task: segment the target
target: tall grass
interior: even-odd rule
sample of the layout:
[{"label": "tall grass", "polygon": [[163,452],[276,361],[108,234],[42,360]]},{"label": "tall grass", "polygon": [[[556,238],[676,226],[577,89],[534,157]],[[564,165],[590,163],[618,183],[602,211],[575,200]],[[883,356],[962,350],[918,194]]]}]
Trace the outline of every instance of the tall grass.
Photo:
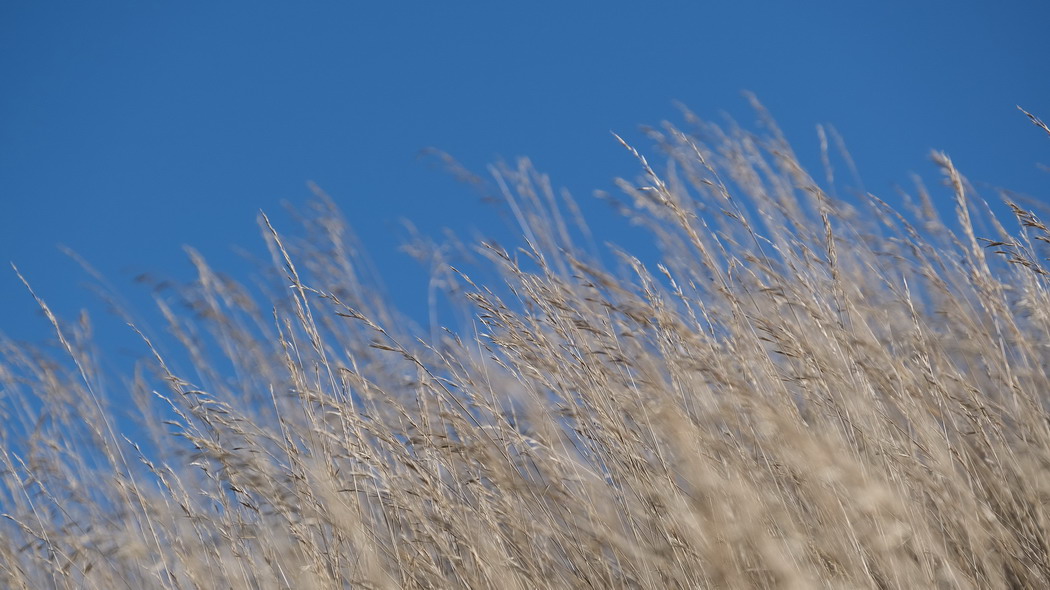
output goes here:
[{"label": "tall grass", "polygon": [[[259,219],[275,268],[267,301],[193,258],[199,275],[192,285],[157,297],[171,339],[184,349],[173,356],[143,338],[149,358],[117,384],[99,371],[86,320],[66,324],[47,312],[58,336],[57,354],[2,342],[3,432],[0,442],[0,587],[53,588],[1041,588],[1050,587],[1050,295],[1043,258],[1050,233],[1035,215],[1015,205],[1016,229],[1002,227],[944,154],[934,154],[946,183],[931,192],[919,186],[906,215],[871,195],[844,201],[808,174],[768,118],[762,134],[711,125],[687,114],[685,131],[668,124],[649,132],[660,166],[638,153],[639,179],[620,182],[623,214],[650,231],[660,259],[617,251],[610,265],[581,245],[591,236],[574,203],[528,166],[494,168],[492,181],[521,230],[520,248],[479,244],[474,269],[453,268],[429,247],[435,283],[462,319],[448,330],[418,331],[364,280],[358,248],[331,201],[321,196],[301,218],[303,239],[292,239]],[[123,435],[114,400],[133,400],[140,427]],[[955,220],[940,219],[938,199],[954,200]]]}]

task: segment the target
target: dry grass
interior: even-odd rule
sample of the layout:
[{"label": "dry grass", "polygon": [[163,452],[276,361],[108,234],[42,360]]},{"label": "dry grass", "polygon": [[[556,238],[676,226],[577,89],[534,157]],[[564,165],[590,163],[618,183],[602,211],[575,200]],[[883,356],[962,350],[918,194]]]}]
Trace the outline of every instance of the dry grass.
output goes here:
[{"label": "dry grass", "polygon": [[[321,197],[301,219],[310,241],[287,239],[261,220],[277,273],[271,302],[260,303],[194,256],[200,277],[192,286],[157,297],[182,361],[156,353],[120,385],[107,385],[90,346],[87,323],[55,323],[60,354],[34,352],[4,341],[0,363],[5,428],[0,443],[0,587],[51,588],[1034,588],[1050,587],[1050,372],[1050,296],[1043,258],[1050,232],[1033,214],[1015,207],[1019,230],[1001,228],[945,156],[935,156],[947,182],[903,215],[878,199],[839,200],[807,174],[774,126],[764,135],[712,126],[687,115],[688,132],[667,125],[650,133],[666,164],[657,171],[640,155],[640,181],[622,183],[624,213],[650,230],[662,253],[658,265],[621,253],[612,270],[583,254],[587,231],[574,204],[528,167],[496,169],[493,181],[521,228],[522,249],[479,245],[488,286],[451,267],[431,247],[435,289],[443,289],[463,317],[460,328],[420,336],[362,280],[356,247],[330,202]],[[141,423],[134,442],[121,435],[113,402],[133,398]],[[942,222],[933,200],[954,198],[958,220]],[[970,216],[993,228],[982,242]]]}]

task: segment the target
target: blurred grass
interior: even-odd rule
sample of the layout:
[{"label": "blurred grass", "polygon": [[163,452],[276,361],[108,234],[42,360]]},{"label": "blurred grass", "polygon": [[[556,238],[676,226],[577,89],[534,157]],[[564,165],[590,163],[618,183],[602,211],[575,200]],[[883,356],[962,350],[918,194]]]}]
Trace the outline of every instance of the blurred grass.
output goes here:
[{"label": "blurred grass", "polygon": [[[101,377],[87,319],[68,324],[50,316],[61,342],[56,353],[0,342],[3,428],[0,441],[0,587],[38,588],[1050,588],[1050,423],[1048,419],[1050,307],[1045,260],[1050,231],[1033,213],[1011,203],[1015,219],[1005,228],[944,154],[933,154],[946,182],[931,193],[920,184],[901,212],[873,195],[837,199],[830,154],[824,152],[823,186],[808,173],[760,106],[764,132],[715,126],[686,113],[684,130],[669,124],[648,131],[659,166],[625,143],[639,160],[640,178],[618,181],[622,197],[608,197],[631,221],[648,229],[660,260],[616,250],[613,264],[602,264],[578,207],[527,163],[493,168],[491,181],[522,233],[517,249],[481,242],[472,251],[481,261],[468,270],[450,265],[443,246],[421,241],[407,247],[434,268],[430,304],[442,292],[459,325],[419,330],[369,285],[357,245],[331,200],[321,195],[302,213],[296,239],[260,219],[274,269],[265,298],[213,270],[194,252],[198,280],[157,299],[171,339],[193,366],[183,374],[144,338],[150,356],[116,386]],[[113,400],[133,398],[140,425],[134,438],[120,433]],[[939,199],[953,199],[956,218],[943,221]],[[975,218],[994,233],[978,236]]]}]

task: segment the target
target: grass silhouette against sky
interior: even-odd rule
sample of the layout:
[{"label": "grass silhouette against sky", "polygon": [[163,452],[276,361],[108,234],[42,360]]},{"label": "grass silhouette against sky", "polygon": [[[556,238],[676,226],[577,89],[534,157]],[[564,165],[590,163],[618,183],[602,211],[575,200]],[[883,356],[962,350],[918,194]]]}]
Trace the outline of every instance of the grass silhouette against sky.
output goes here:
[{"label": "grass silhouette against sky", "polygon": [[[740,91],[751,90],[770,109],[807,164],[819,167],[816,123],[831,124],[841,133],[862,174],[863,188],[892,200],[894,184],[909,185],[909,172],[930,173],[929,149],[944,149],[971,178],[1035,195],[1046,185],[1035,165],[1046,149],[1015,105],[1037,112],[1050,102],[1050,77],[1045,75],[1050,43],[1044,29],[1050,10],[1045,2],[812,2],[801,6],[770,2],[604,3],[600,9],[557,2],[520,4],[322,3],[295,7],[272,2],[185,6],[151,3],[6,2],[0,9],[0,118],[0,261],[13,261],[62,316],[72,316],[91,299],[78,287],[86,275],[56,245],[68,246],[122,288],[141,272],[186,279],[192,272],[181,246],[190,244],[228,273],[243,264],[232,248],[259,246],[252,219],[260,208],[282,219],[280,201],[303,202],[311,180],[338,200],[380,269],[390,296],[407,310],[423,315],[427,274],[396,249],[408,236],[398,220],[407,217],[429,236],[443,229],[494,231],[505,224],[422,150],[436,147],[481,175],[495,159],[526,156],[579,199],[602,239],[614,218],[590,193],[607,189],[632,160],[608,132],[638,141],[638,124],[680,119],[676,100],[706,118],[717,119],[724,110],[745,124],[755,119]],[[17,339],[40,340],[49,330],[14,273],[0,271],[0,300],[6,304],[0,330]],[[123,338],[128,330],[118,322],[97,326],[106,337]],[[139,304],[144,289],[120,290]],[[842,168],[843,186],[859,189]]]},{"label": "grass silhouette against sky", "polygon": [[[0,248],[23,270],[1,285],[0,361],[0,586],[16,588],[520,588],[1045,587],[1050,584],[1050,361],[1049,228],[1025,208],[1045,209],[1040,200],[994,187],[1045,196],[1045,174],[1035,167],[1050,130],[1014,107],[1045,115],[1043,15],[1026,6],[814,7],[801,12],[735,3],[732,7],[662,7],[594,13],[534,4],[517,12],[489,7],[343,8],[210,7],[183,14],[158,5],[110,7],[4,5],[1,68],[17,90],[3,95]],[[132,330],[77,284],[87,275],[137,326]],[[925,174],[904,203],[894,193],[916,167]],[[440,149],[485,179],[467,184]],[[621,207],[616,212],[588,194],[596,189]],[[740,94],[752,89],[774,114]],[[69,245],[84,269],[54,246]]]}]

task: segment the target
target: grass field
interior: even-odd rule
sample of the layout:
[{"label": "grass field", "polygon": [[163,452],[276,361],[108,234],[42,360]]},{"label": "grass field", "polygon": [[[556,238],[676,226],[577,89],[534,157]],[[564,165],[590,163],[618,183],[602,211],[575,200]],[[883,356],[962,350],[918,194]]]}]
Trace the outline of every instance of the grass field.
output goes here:
[{"label": "grass field", "polygon": [[[660,257],[611,251],[603,264],[584,244],[595,240],[574,203],[527,164],[496,169],[491,180],[521,230],[516,247],[478,244],[475,268],[455,268],[436,259],[433,284],[459,321],[447,329],[417,330],[362,278],[356,245],[331,201],[321,196],[301,214],[302,227],[287,235],[260,219],[273,262],[268,299],[227,279],[196,256],[197,281],[157,298],[172,341],[183,345],[177,363],[143,340],[144,362],[119,380],[102,375],[86,322],[54,322],[58,346],[40,351],[1,343],[0,586],[7,588],[499,588],[1050,588],[1050,296],[1046,264],[1050,230],[1021,204],[1001,223],[944,155],[933,155],[944,175],[892,206],[871,195],[837,198],[831,167],[811,176],[761,109],[761,133],[696,120],[652,130],[633,181],[619,181],[621,212],[649,232]],[[119,425],[128,409],[139,419],[133,434]]]}]

